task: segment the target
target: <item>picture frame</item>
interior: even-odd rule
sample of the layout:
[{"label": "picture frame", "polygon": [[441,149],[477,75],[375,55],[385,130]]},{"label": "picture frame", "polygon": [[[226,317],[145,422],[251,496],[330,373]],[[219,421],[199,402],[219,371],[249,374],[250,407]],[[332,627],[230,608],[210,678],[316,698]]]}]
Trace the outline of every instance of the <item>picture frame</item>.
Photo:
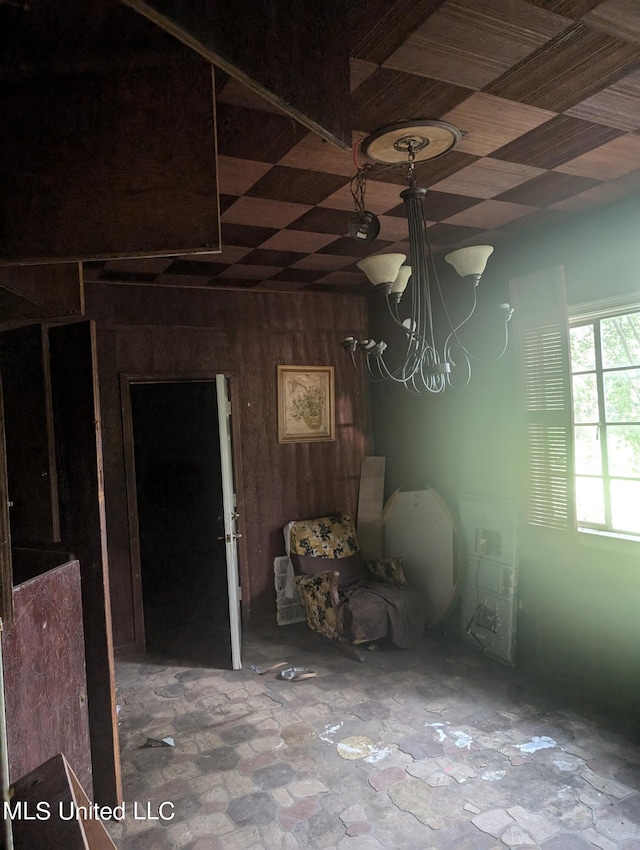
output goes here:
[{"label": "picture frame", "polygon": [[278,439],[280,443],[335,441],[335,401],[334,366],[300,366],[278,365],[277,370],[278,408]]}]

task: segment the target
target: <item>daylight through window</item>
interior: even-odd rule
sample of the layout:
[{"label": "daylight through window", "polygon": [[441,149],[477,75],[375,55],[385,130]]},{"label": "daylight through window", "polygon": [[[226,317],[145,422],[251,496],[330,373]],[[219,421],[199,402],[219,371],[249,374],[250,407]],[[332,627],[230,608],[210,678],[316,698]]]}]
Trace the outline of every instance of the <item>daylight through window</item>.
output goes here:
[{"label": "daylight through window", "polygon": [[640,535],[640,311],[617,315],[573,321],[570,328],[570,345],[574,431],[576,516],[579,527],[612,532]]}]

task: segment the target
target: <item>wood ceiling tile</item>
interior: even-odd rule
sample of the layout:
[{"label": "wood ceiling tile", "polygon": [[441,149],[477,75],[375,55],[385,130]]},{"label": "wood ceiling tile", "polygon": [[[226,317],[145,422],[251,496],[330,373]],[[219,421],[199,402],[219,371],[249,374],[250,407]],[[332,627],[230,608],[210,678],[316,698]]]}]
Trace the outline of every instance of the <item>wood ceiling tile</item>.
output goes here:
[{"label": "wood ceiling tile", "polygon": [[362,82],[374,73],[378,66],[377,63],[362,60],[352,56],[350,59],[350,91],[352,92],[360,86]]},{"label": "wood ceiling tile", "polygon": [[223,193],[219,193],[218,198],[219,207],[221,216],[237,199],[238,195],[235,195]]},{"label": "wood ceiling tile", "polygon": [[270,280],[277,281],[306,282],[312,282],[326,274],[326,270],[320,269],[304,269],[299,267],[293,268],[285,268],[275,274]]},{"label": "wood ceiling tile", "polygon": [[282,270],[281,268],[272,266],[262,265],[236,264],[228,267],[216,277],[221,278],[236,278],[248,280],[263,280]]},{"label": "wood ceiling tile", "polygon": [[116,270],[103,269],[98,276],[98,280],[102,281],[111,282],[142,283],[151,283],[158,277],[158,273],[147,273],[138,271]]},{"label": "wood ceiling tile", "polygon": [[188,275],[170,274],[166,273],[157,277],[152,284],[154,286],[179,287],[184,288],[201,288],[208,287],[212,279],[211,276],[202,276]]},{"label": "wood ceiling tile", "polygon": [[538,207],[547,207],[575,194],[585,191],[598,183],[596,180],[570,174],[562,174],[550,171],[542,174],[498,196],[496,200],[506,201]]},{"label": "wood ceiling tile", "polygon": [[[250,89],[237,79],[228,76],[221,90],[216,92],[216,105],[219,109],[221,104],[229,104],[263,112],[269,112],[283,116],[286,114],[277,106],[263,97],[255,91]],[[219,71],[216,72],[216,82],[218,79]]]},{"label": "wood ceiling tile", "polygon": [[443,0],[422,0],[418,3],[413,0],[350,0],[348,7],[348,24],[351,37],[351,55],[363,59],[380,64],[427,18],[442,5]]},{"label": "wood ceiling tile", "polygon": [[307,129],[289,117],[256,109],[251,109],[224,103],[219,103],[216,110],[216,124],[218,151],[219,155],[264,162],[276,163],[308,133]]},{"label": "wood ceiling tile", "polygon": [[305,252],[283,251],[270,250],[260,247],[252,251],[245,256],[241,263],[251,265],[274,266],[281,268],[286,268],[302,258]]},{"label": "wood ceiling tile", "polygon": [[380,226],[380,239],[391,242],[402,240],[408,238],[408,223],[406,219],[398,216],[384,216],[379,216]]},{"label": "wood ceiling tile", "polygon": [[385,249],[385,253],[401,253],[406,256],[410,256],[410,247],[408,241],[405,240],[398,242],[387,245]]},{"label": "wood ceiling tile", "polygon": [[554,209],[572,211],[570,212],[581,211],[612,203],[637,193],[640,189],[640,168],[618,179],[600,184],[586,191],[560,202],[553,207]]},{"label": "wood ceiling tile", "polygon": [[381,67],[358,87],[352,98],[353,126],[356,131],[371,132],[394,122],[419,118],[437,119],[468,97],[470,93],[468,89],[440,81]]},{"label": "wood ceiling tile", "polygon": [[[477,160],[477,156],[453,149],[433,159],[417,163],[414,170],[414,176],[419,186],[426,187],[463,168]],[[407,164],[391,166],[376,165],[367,178],[367,188],[379,182],[396,185],[398,193],[407,187]]]},{"label": "wood ceiling tile", "polygon": [[[250,251],[250,247],[242,247],[235,245],[223,244],[222,251],[215,254],[209,253],[185,255],[183,259],[188,259],[194,262],[219,262],[228,264],[232,264],[241,260]],[[229,225],[229,227],[237,227],[234,225]],[[260,227],[258,230],[262,230]]]},{"label": "wood ceiling tile", "polygon": [[435,246],[449,246],[457,244],[461,241],[475,237],[482,232],[481,228],[451,225],[447,223],[440,222],[435,224],[429,228],[429,234],[431,243]]},{"label": "wood ceiling tile", "polygon": [[[322,248],[336,238],[336,235],[327,233],[309,232],[293,229],[285,229],[278,232],[272,237],[261,244],[261,248],[277,251],[296,251],[304,253],[312,253]],[[347,226],[343,227],[338,235],[343,235]],[[344,213],[341,212],[342,219],[345,219]]]},{"label": "wood ceiling tile", "polygon": [[526,228],[528,231],[534,228],[560,225],[568,220],[569,214],[564,210],[547,208],[538,210],[521,219],[517,219],[504,225],[501,229],[503,233],[512,233]]},{"label": "wood ceiling tile", "polygon": [[592,9],[599,4],[603,0],[527,0],[532,4],[541,8],[569,18],[577,19],[588,13]]},{"label": "wood ceiling tile", "polygon": [[570,21],[520,0],[449,0],[405,41],[383,64],[387,67],[475,89],[482,88],[569,25]]},{"label": "wood ceiling tile", "polygon": [[542,173],[543,169],[516,163],[503,161],[485,157],[431,187],[435,190],[478,198],[490,199]]},{"label": "wood ceiling tile", "polygon": [[596,31],[582,24],[575,24],[538,49],[486,87],[485,92],[508,99],[522,102],[544,109],[560,112],[568,109],[637,69],[640,58],[640,48],[635,45]]},{"label": "wood ceiling tile", "polygon": [[351,178],[355,173],[356,169],[351,151],[343,151],[327,142],[316,133],[309,133],[279,161],[278,165],[301,169],[306,169],[311,167],[316,171],[320,171],[335,175],[340,175]]},{"label": "wood ceiling tile", "polygon": [[360,259],[358,256],[336,255],[316,253],[309,255],[291,266],[292,269],[313,269],[329,271],[343,268],[355,262]]},{"label": "wood ceiling tile", "polygon": [[[365,208],[377,215],[384,214],[388,209],[397,206],[401,189],[398,185],[380,182],[373,180],[368,180],[366,185]],[[354,202],[349,184],[328,197],[317,206],[321,208],[325,206],[334,209],[354,210]]]},{"label": "wood ceiling tile", "polygon": [[249,226],[257,223],[263,227],[279,229],[285,227],[310,209],[310,205],[306,205],[282,201],[272,200],[261,198],[242,196],[221,216],[222,223],[243,224]]},{"label": "wood ceiling tile", "polygon": [[271,167],[269,163],[241,159],[234,157],[218,156],[218,192],[234,196],[238,196],[243,194],[256,182],[268,172]]},{"label": "wood ceiling tile", "polygon": [[590,97],[565,112],[568,114],[589,121],[629,131],[633,131],[640,128],[640,71],[637,71]]},{"label": "wood ceiling tile", "polygon": [[314,170],[305,170],[277,165],[272,168],[246,192],[246,198],[261,198],[275,201],[314,206],[335,192],[343,186],[348,185],[350,181],[343,176]]},{"label": "wood ceiling tile", "polygon": [[613,180],[639,168],[640,168],[640,135],[629,134],[615,139],[576,158],[559,166],[556,170],[572,175],[596,178],[600,180]]},{"label": "wood ceiling tile", "polygon": [[458,151],[485,156],[556,116],[554,112],[499,98],[482,92],[474,94],[458,106],[443,116],[443,120],[451,122],[465,134],[456,147]]},{"label": "wood ceiling tile", "polygon": [[[101,267],[110,271],[119,271],[124,270],[129,271],[160,274],[170,267],[174,260],[172,257],[148,257],[144,258],[114,259],[101,263]],[[220,257],[219,253],[206,255],[215,262]]]},{"label": "wood ceiling tile", "polygon": [[487,200],[448,219],[445,224],[479,228],[484,230],[500,226],[536,211],[536,207],[496,200]]},{"label": "wood ceiling tile", "polygon": [[503,147],[493,153],[494,158],[536,167],[551,169],[604,144],[623,134],[622,131],[580,120],[570,116],[560,115]]},{"label": "wood ceiling tile", "polygon": [[623,39],[630,39],[640,43],[640,4],[635,0],[605,0],[584,17],[584,21],[597,28]]},{"label": "wood ceiling tile", "polygon": [[339,238],[319,251],[318,254],[340,255],[345,256],[358,257],[367,256],[368,254],[377,252],[387,247],[389,242],[379,238],[370,242],[365,242],[357,240],[349,236]]},{"label": "wood ceiling tile", "polygon": [[177,258],[164,270],[167,275],[181,275],[204,276],[211,277],[218,274],[227,268],[229,264],[213,261],[204,262],[200,261],[194,261],[190,259]]},{"label": "wood ceiling tile", "polygon": [[[480,199],[451,193],[440,192],[430,189],[427,194],[424,204],[425,213],[430,221],[435,222],[445,219],[480,202]],[[406,218],[406,208],[403,202],[387,213],[387,216],[397,216]]]},{"label": "wood ceiling tile", "polygon": [[348,232],[348,223],[351,216],[343,209],[334,209],[317,207],[312,209],[293,221],[288,225],[288,229],[295,231],[304,231],[313,233],[328,234],[333,234],[340,237]]},{"label": "wood ceiling tile", "polygon": [[228,246],[238,246],[250,248],[258,246],[277,232],[277,228],[270,228],[257,226],[228,223],[222,222],[221,226],[222,240],[223,245]]}]

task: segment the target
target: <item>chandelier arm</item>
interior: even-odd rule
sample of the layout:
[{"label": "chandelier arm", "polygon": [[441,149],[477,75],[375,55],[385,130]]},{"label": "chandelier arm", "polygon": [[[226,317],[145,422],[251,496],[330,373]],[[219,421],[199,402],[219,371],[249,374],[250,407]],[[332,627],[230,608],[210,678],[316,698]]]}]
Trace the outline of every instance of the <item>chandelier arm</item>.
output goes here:
[{"label": "chandelier arm", "polygon": [[[448,373],[446,377],[447,384],[452,388],[464,389],[470,383],[472,371],[470,359],[466,351],[461,349],[464,359],[464,363],[466,367],[466,377],[463,382],[459,383],[452,381],[452,373]],[[447,357],[456,367],[456,375],[460,367],[459,362],[448,355],[451,351],[451,346],[448,346],[447,351],[448,352]]]},{"label": "chandelier arm", "polygon": [[508,327],[509,318],[504,321],[504,344],[499,354],[494,357],[481,357],[471,352],[462,344],[454,333],[450,334],[446,344],[450,347],[449,340],[453,337],[459,348],[464,352],[466,357],[477,362],[491,363],[496,362],[502,358],[506,352],[509,340]]},{"label": "chandelier arm", "polygon": [[470,357],[475,360],[479,362],[497,362],[505,353],[507,349],[508,345],[509,338],[508,329],[508,318],[504,323],[504,329],[505,339],[504,344],[500,353],[495,357],[489,358],[485,358],[474,355],[470,352],[468,352]]},{"label": "chandelier arm", "polygon": [[384,380],[382,377],[375,377],[371,371],[368,356],[366,356],[367,372],[363,372],[358,363],[355,356],[354,352],[350,352],[350,354],[353,366],[359,376],[364,380],[371,382],[381,381]]}]

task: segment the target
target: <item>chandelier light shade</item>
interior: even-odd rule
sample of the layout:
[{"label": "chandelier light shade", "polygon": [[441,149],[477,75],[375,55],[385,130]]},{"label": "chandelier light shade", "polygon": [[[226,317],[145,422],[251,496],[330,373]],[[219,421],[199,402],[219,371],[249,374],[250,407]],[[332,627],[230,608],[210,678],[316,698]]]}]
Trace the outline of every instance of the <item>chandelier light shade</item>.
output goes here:
[{"label": "chandelier light shade", "polygon": [[460,277],[477,276],[478,280],[485,270],[488,259],[494,250],[492,246],[480,245],[478,246],[471,246],[460,249],[446,255],[445,260],[453,267]]},{"label": "chandelier light shade", "polygon": [[403,262],[406,260],[406,255],[399,253],[391,253],[387,254],[373,255],[360,261],[356,264],[366,275],[371,283],[375,286],[386,284],[392,284],[396,279]]},{"label": "chandelier light shade", "polygon": [[[363,153],[377,163],[406,165],[408,187],[399,194],[405,205],[408,227],[410,264],[403,264],[407,258],[404,254],[394,253],[372,255],[360,260],[357,265],[386,300],[389,316],[403,342],[399,351],[388,350],[387,342],[370,339],[358,340],[351,336],[342,341],[343,348],[350,353],[354,365],[362,376],[370,381],[386,381],[398,383],[412,393],[439,393],[452,386],[467,386],[471,378],[471,361],[476,358],[463,342],[462,330],[475,312],[477,301],[477,287],[494,248],[487,245],[475,245],[457,249],[444,258],[463,279],[471,278],[472,286],[468,310],[461,320],[453,322],[444,296],[430,242],[424,206],[427,190],[417,186],[414,163],[445,154],[460,138],[460,131],[443,121],[403,122],[376,132],[362,144]],[[355,179],[357,193],[353,190],[357,216],[363,210],[366,172],[377,169],[375,165],[361,166]],[[502,348],[496,359],[502,357],[508,345],[508,323],[513,312],[509,304],[500,304],[505,333]],[[387,354],[392,355],[393,365],[389,366],[386,361]],[[440,307],[434,312],[434,302],[437,297]]]}]

